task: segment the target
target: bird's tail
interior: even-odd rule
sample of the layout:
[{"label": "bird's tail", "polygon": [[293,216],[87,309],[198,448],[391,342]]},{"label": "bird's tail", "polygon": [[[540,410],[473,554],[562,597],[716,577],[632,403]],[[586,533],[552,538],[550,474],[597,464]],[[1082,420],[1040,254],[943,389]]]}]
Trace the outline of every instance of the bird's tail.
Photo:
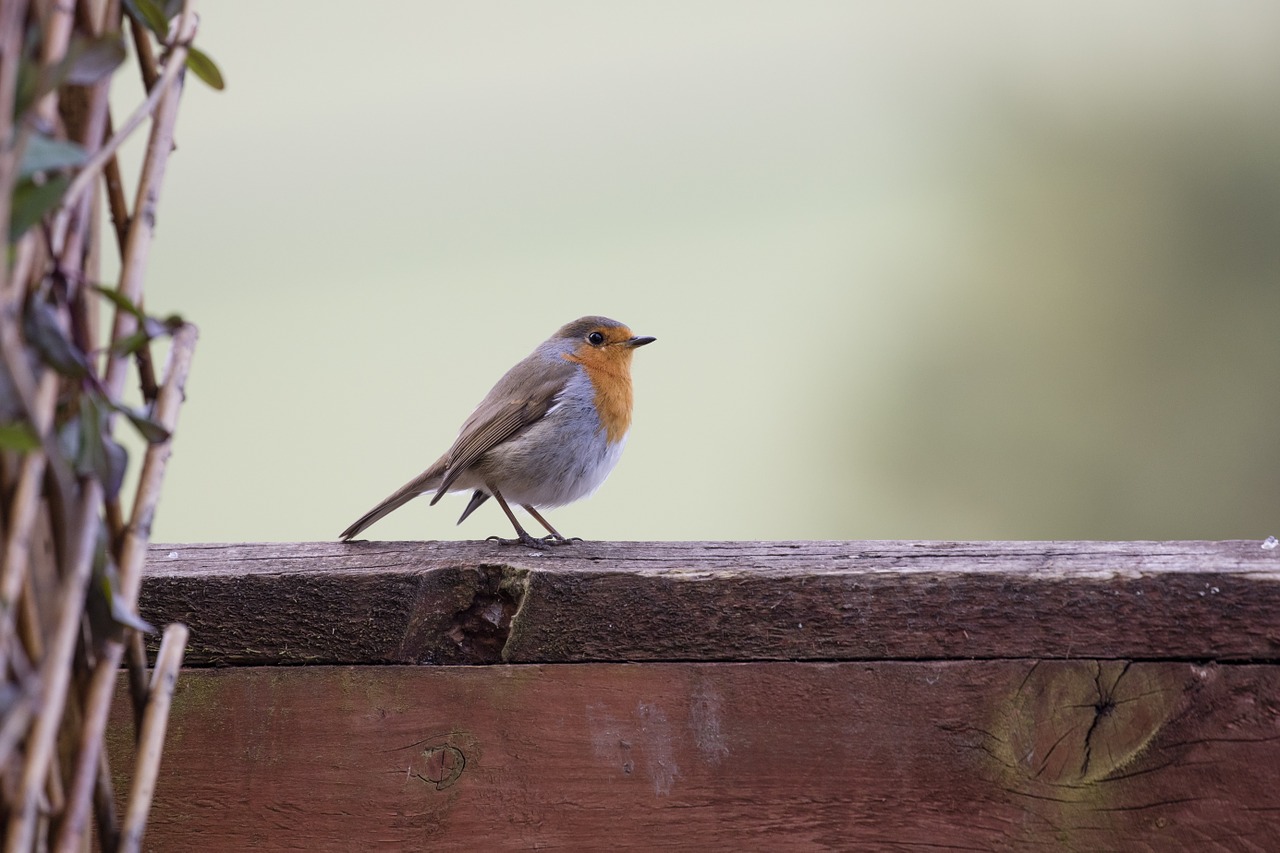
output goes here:
[{"label": "bird's tail", "polygon": [[348,541],[385,516],[421,494],[434,491],[438,488],[441,478],[440,467],[437,463],[399,489],[357,520],[340,534],[341,541]]}]

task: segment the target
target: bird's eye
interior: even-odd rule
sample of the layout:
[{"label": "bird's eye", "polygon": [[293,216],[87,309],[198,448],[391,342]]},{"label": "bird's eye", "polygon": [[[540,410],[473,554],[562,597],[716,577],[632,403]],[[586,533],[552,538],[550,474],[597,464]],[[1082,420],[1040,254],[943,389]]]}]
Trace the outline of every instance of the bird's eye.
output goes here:
[{"label": "bird's eye", "polygon": [[587,337],[589,343],[595,346],[599,346],[603,344],[605,340],[605,336],[599,331],[595,331],[590,333]]}]

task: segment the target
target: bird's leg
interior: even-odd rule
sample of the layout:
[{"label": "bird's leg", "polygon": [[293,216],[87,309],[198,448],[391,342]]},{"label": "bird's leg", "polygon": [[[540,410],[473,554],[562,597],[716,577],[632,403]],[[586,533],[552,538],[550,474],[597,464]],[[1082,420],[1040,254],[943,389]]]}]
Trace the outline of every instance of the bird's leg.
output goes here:
[{"label": "bird's leg", "polygon": [[513,525],[518,537],[514,539],[506,539],[496,536],[487,537],[487,541],[493,541],[499,544],[510,545],[518,544],[545,551],[548,547],[548,542],[533,537],[522,527],[499,491],[490,484],[486,484],[489,491],[497,501]]},{"label": "bird's leg", "polygon": [[543,541],[553,545],[564,545],[582,541],[580,537],[566,538],[553,527],[538,513],[534,507],[528,504],[525,504],[521,506],[550,533],[549,537],[543,537]]}]

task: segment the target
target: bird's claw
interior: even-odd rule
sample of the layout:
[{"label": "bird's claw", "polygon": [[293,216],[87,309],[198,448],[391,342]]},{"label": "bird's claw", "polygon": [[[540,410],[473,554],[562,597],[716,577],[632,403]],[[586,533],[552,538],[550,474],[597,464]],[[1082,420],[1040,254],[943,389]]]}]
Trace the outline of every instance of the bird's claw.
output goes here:
[{"label": "bird's claw", "polygon": [[516,538],[503,538],[495,535],[487,537],[486,541],[502,545],[520,545],[539,550],[548,550],[553,547],[575,544],[584,541],[579,537],[567,537],[557,534],[549,534],[539,539],[523,532]]},{"label": "bird's claw", "polygon": [[567,537],[557,534],[549,534],[541,538],[541,541],[551,546],[571,545],[583,541],[581,537]]},{"label": "bird's claw", "polygon": [[521,545],[538,550],[549,550],[550,545],[543,540],[535,538],[525,533],[517,538],[503,538],[495,535],[487,537],[486,541],[490,541],[502,545]]}]

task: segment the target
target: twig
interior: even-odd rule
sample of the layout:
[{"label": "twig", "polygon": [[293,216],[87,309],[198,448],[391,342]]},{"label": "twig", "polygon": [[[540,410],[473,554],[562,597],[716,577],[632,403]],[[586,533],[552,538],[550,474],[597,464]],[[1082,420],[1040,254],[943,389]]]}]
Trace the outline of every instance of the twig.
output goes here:
[{"label": "twig", "polygon": [[[87,185],[121,141],[146,115],[155,112],[124,249],[118,291],[136,305],[140,301],[144,272],[154,228],[155,209],[170,151],[187,48],[195,32],[194,0],[186,0],[177,22],[177,39],[160,77],[144,103],[78,174],[67,194],[69,198],[78,181]],[[110,704],[112,682],[98,671],[113,676],[121,664],[123,644],[107,641],[84,702],[84,726],[69,805],[58,840],[58,850],[76,850],[85,833],[87,818],[85,805],[97,763]],[[148,447],[129,529],[126,533],[119,563],[120,585],[116,592],[122,606],[134,609],[150,525],[169,453],[168,442]],[[172,433],[198,331],[189,325],[174,335],[165,385],[156,403],[156,419]],[[104,386],[110,399],[117,399],[122,393],[128,358],[111,352],[107,358]],[[117,309],[111,340],[120,341],[133,332],[137,321],[130,313]]]},{"label": "twig", "polygon": [[130,694],[135,712],[135,736],[141,724],[142,713],[145,706],[147,695],[147,659],[145,643],[141,633],[135,631],[130,633],[126,639],[126,659]]},{"label": "twig", "polygon": [[[54,450],[51,430],[59,380],[52,370],[34,371],[23,346],[20,329],[26,286],[38,264],[37,232],[32,231],[19,241],[14,254],[8,289],[0,293],[0,359],[13,384],[28,421],[40,440],[41,446],[27,453],[22,463],[0,566],[0,600],[11,604],[0,616],[0,673],[9,651],[16,601],[25,581],[30,557],[30,535],[35,518],[46,469],[51,463],[55,486],[50,507],[61,513],[72,493],[70,473]],[[5,212],[0,218],[7,216],[8,204],[0,204]]]},{"label": "twig", "polygon": [[[118,560],[120,587],[117,593],[130,609],[135,609],[141,581],[141,575],[165,472],[172,449],[171,441],[148,446],[144,457],[131,515]],[[164,385],[157,390],[153,416],[170,434],[175,431],[180,406],[185,399],[185,385],[198,335],[198,328],[189,324],[179,329],[173,337]],[[141,714],[143,697],[141,687],[146,677],[146,654],[140,636],[133,632],[128,641],[130,653],[126,660],[136,716]]]},{"label": "twig", "polygon": [[[74,24],[75,9],[73,3],[53,3],[48,10],[48,15],[43,24],[42,62],[45,68],[50,69],[55,68],[65,57]],[[35,104],[35,111],[44,127],[50,129],[57,125],[59,92],[56,88],[52,88]]]},{"label": "twig", "polygon": [[[183,34],[168,60],[160,77],[143,102],[129,117],[124,124],[78,171],[64,195],[62,205],[68,206],[74,203],[78,197],[97,176],[123,143],[149,115],[157,111],[157,107],[180,81],[188,52],[187,48],[195,29],[194,16],[184,13],[179,19],[179,32]],[[146,162],[147,166],[152,166],[152,149],[149,145]],[[166,137],[170,145],[172,140],[172,127]],[[138,217],[139,211],[135,205],[134,219]],[[156,123],[160,123],[158,115]]]},{"label": "twig", "polygon": [[[108,641],[104,646],[84,699],[84,721],[67,814],[64,819],[56,850],[75,851],[87,828],[87,796],[93,781],[124,646],[120,642]],[[115,591],[121,605],[132,610],[136,605],[142,565],[145,559],[150,530],[171,448],[171,441],[147,446],[131,520],[127,530],[119,564],[119,587]],[[157,400],[155,420],[172,434],[175,428],[198,332],[194,325],[186,325],[175,332],[164,383]]]},{"label": "twig", "polygon": [[159,76],[148,30],[136,20],[130,18],[130,29],[138,59],[145,91],[151,91],[154,87]]},{"label": "twig", "polygon": [[26,283],[35,262],[35,245],[30,239],[22,239],[14,251],[11,285],[8,291],[0,293],[0,353],[29,423],[36,425],[34,406],[37,381],[21,343],[25,336],[20,332]]},{"label": "twig", "polygon": [[158,391],[158,387],[155,373],[155,369],[150,346],[146,344],[139,348],[135,355],[135,362],[138,370],[140,391],[144,401],[149,404],[155,401]]},{"label": "twig", "polygon": [[28,233],[18,244],[14,252],[9,289],[0,293],[0,357],[15,388],[27,422],[36,430],[41,446],[36,452],[42,452],[58,486],[52,493],[51,509],[64,516],[67,502],[73,493],[70,472],[55,449],[50,428],[52,421],[52,401],[43,411],[37,403],[39,385],[26,351],[22,345],[21,320],[27,282],[33,272],[43,261],[42,244],[37,245],[37,233]]},{"label": "twig", "polygon": [[95,786],[94,807],[100,845],[104,853],[113,853],[117,850],[119,842],[119,823],[116,811],[113,784],[107,755],[105,749],[100,753],[97,782]]},{"label": "twig", "polygon": [[122,827],[119,851],[125,853],[139,851],[155,788],[171,702],[188,636],[188,628],[176,622],[166,628],[158,654],[150,689],[151,694],[143,721],[134,776],[131,784],[128,807]]},{"label": "twig", "polygon": [[0,723],[0,766],[6,766],[11,753],[25,732],[34,712],[38,686],[32,679],[22,685],[18,696],[6,710]]},{"label": "twig", "polygon": [[[41,620],[42,608],[37,602],[38,594],[33,583],[28,582],[23,586],[18,606],[18,629],[22,644],[15,644],[11,647],[9,663],[11,666],[24,656],[29,670],[31,661],[43,660],[45,652],[45,635],[42,630],[43,625]],[[43,611],[49,610],[47,601]]]},{"label": "twig", "polygon": [[[52,474],[55,487],[48,492],[50,507],[57,520],[65,521],[75,489],[70,470],[56,450],[51,428],[57,388],[57,377],[47,377],[41,381],[54,383],[41,394],[41,387],[21,343],[20,320],[26,282],[36,267],[37,247],[34,234],[30,234],[18,243],[12,269],[11,288],[0,296],[0,357],[16,390],[27,421],[37,433],[41,447],[29,452],[27,463],[31,465],[32,488],[38,485],[46,468]],[[10,558],[25,560],[30,526],[34,518],[34,508],[24,508],[20,517],[24,526],[11,524],[0,569],[0,576],[12,572]],[[70,553],[70,542],[59,541],[59,553],[65,556]],[[15,536],[22,535],[22,541],[15,544]],[[25,572],[25,561],[12,565],[20,565]],[[63,533],[70,526],[63,525]]]},{"label": "twig", "polygon": [[[103,172],[107,193],[108,205],[119,251],[123,253],[126,243],[130,220],[117,158],[113,155],[105,164]],[[108,114],[105,138],[109,139],[114,135],[110,115]]]},{"label": "twig", "polygon": [[[151,528],[172,446],[172,440],[148,446],[143,463],[127,537],[119,566],[121,593],[131,606],[136,601]],[[184,399],[184,390],[199,330],[192,324],[184,324],[173,336],[166,378],[156,400],[154,419],[170,433],[175,429],[179,409]]]},{"label": "twig", "polygon": [[[187,46],[195,34],[196,18],[193,9],[195,0],[186,0],[177,24],[178,39],[167,60],[159,81],[148,98],[148,103],[159,94],[164,96],[158,103],[137,192],[120,275],[119,293],[135,304],[140,301],[144,272],[154,231],[155,209],[172,145],[180,89],[180,75],[187,56]],[[122,392],[127,362],[124,357],[114,355],[108,359],[105,384],[112,398],[118,398]],[[113,341],[123,340],[134,331],[137,321],[133,314],[117,309],[113,329]]]},{"label": "twig", "polygon": [[[77,112],[67,122],[90,155],[71,181],[51,219],[27,232],[0,264],[0,361],[13,380],[23,413],[38,435],[42,446],[24,455],[11,482],[13,506],[7,508],[0,590],[9,605],[0,615],[0,673],[16,677],[23,692],[0,722],[0,753],[23,758],[11,791],[6,786],[5,849],[19,851],[47,848],[51,823],[59,832],[57,850],[80,851],[88,845],[87,810],[92,801],[99,825],[99,842],[109,851],[118,839],[105,746],[106,721],[125,644],[107,640],[86,678],[82,638],[86,589],[92,574],[104,503],[104,484],[95,477],[74,478],[53,441],[53,412],[62,380],[51,370],[35,368],[23,342],[22,319],[28,289],[50,262],[56,270],[79,270],[81,282],[97,263],[95,180],[103,174],[122,258],[119,292],[141,306],[143,274],[154,230],[155,208],[169,157],[188,48],[197,26],[193,0],[185,0],[165,45],[159,72],[149,37],[135,25],[139,61],[149,93],[117,133],[111,131],[105,81],[91,88],[87,115]],[[28,0],[0,0],[0,237],[8,233],[11,212],[8,205],[26,141],[34,133],[58,128],[60,90],[53,89],[39,99],[29,121],[16,125],[13,116]],[[167,628],[145,707],[135,708],[139,721],[139,757],[127,816],[125,849],[138,849],[152,797],[168,709],[188,630],[182,625]],[[148,447],[129,525],[119,530],[119,606],[134,610],[146,545],[170,449],[167,442]],[[73,28],[92,34],[120,26],[119,0],[67,0],[39,7],[41,67],[49,70],[64,58]],[[32,534],[39,516],[41,483],[53,523],[60,572],[49,626],[33,614]],[[155,389],[154,371],[145,359],[140,362],[144,391],[155,390],[155,417],[172,432],[197,335],[193,326],[175,333],[163,387]],[[117,150],[149,116],[152,123],[132,217],[120,189]],[[69,302],[75,344],[92,353],[97,303],[71,289]],[[114,401],[120,398],[130,359],[108,347],[101,371],[85,378]],[[146,681],[146,662],[138,634],[127,630],[131,681]],[[74,767],[63,767],[58,738],[73,731],[82,736]],[[117,308],[111,339],[116,343],[134,332],[136,317]],[[39,667],[33,670],[24,652],[35,652]]]},{"label": "twig", "polygon": [[[24,29],[22,25],[27,5],[25,0],[0,0],[0,199],[6,200],[0,206],[0,236],[7,240],[11,219],[10,200],[15,186],[18,163],[16,146],[11,145],[14,139],[13,117],[15,110],[17,83]],[[9,290],[9,263],[0,259],[0,295]]]},{"label": "twig", "polygon": [[125,531],[120,500],[118,496],[114,498],[108,498],[104,510],[104,518],[113,548],[112,552],[118,559],[118,551],[119,543],[122,543]]},{"label": "twig", "polygon": [[[9,606],[0,609],[0,673],[7,671],[9,644],[14,636],[13,630],[18,598],[26,581],[30,557],[30,538],[38,510],[41,486],[44,480],[46,457],[42,449],[36,448],[26,454],[21,466],[18,484],[13,497],[3,561],[0,565],[0,601],[7,602]],[[39,385],[34,403],[35,413],[41,420],[34,425],[38,432],[46,432],[51,422],[58,389],[58,378],[53,371],[46,371]]]},{"label": "twig", "polygon": [[[20,643],[12,642],[5,674],[13,691],[11,695],[11,703],[0,717],[0,767],[11,767],[10,757],[19,746],[28,729],[31,715],[35,713],[40,691],[37,674],[32,666],[30,657]],[[14,609],[20,609],[26,602],[22,601],[9,605]],[[19,621],[24,621],[25,614],[20,614]]]},{"label": "twig", "polygon": [[79,734],[79,744],[69,798],[69,806],[63,818],[55,849],[61,853],[71,853],[80,849],[87,829],[90,794],[94,788],[105,745],[106,714],[95,714],[92,703],[97,697],[106,696],[109,700],[114,691],[119,660],[116,655],[115,666],[106,666],[112,656],[108,648],[100,658],[91,675],[84,699],[85,710],[83,724]]},{"label": "twig", "polygon": [[[85,193],[78,202],[63,205],[60,213],[66,216],[68,230],[59,257],[59,270],[83,269],[82,265],[76,263],[88,242],[88,233],[96,210],[95,199],[91,193]],[[103,144],[109,123],[108,104],[109,78],[103,78],[92,84],[84,100],[83,120],[77,128],[79,144],[88,152],[92,152]],[[85,2],[75,4],[75,15],[89,31],[91,35],[99,35]],[[92,341],[87,341],[86,353],[93,350]],[[72,222],[79,226],[73,229],[69,228]]]},{"label": "twig", "polygon": [[61,585],[58,599],[61,604],[54,633],[40,667],[41,691],[40,711],[28,737],[27,754],[15,810],[10,813],[6,844],[9,851],[26,851],[32,848],[39,814],[37,808],[53,757],[55,741],[62,718],[72,667],[71,663],[83,616],[84,597],[91,570],[97,535],[98,511],[103,495],[102,483],[90,478],[83,483],[77,518],[76,548],[69,561],[69,571]]}]

